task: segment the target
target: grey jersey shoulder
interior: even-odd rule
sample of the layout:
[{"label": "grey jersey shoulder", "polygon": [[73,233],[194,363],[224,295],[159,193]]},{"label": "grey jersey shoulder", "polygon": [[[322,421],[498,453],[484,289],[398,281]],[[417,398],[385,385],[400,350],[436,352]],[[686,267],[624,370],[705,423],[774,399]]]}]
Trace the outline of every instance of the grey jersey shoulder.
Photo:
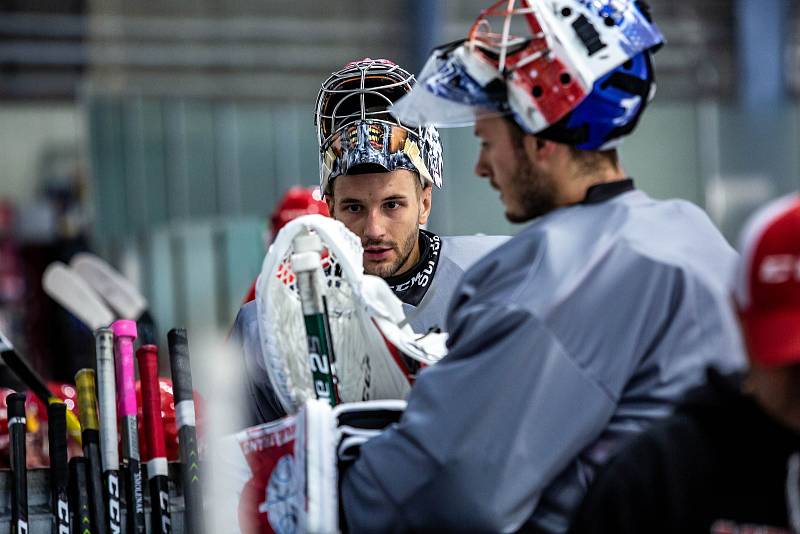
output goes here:
[{"label": "grey jersey shoulder", "polygon": [[[513,238],[476,263],[465,276],[465,281],[475,283],[489,299],[493,295],[504,301],[514,298],[527,303],[554,304],[587,278],[595,267],[602,266],[623,267],[630,264],[645,261],[681,271],[692,277],[697,277],[717,291],[726,292],[732,280],[737,255],[702,210],[689,202],[678,200],[654,200],[641,191],[632,191],[605,203],[559,209],[531,223]],[[526,283],[535,280],[536,288]]]},{"label": "grey jersey shoulder", "polygon": [[463,275],[469,268],[486,255],[510,239],[508,236],[439,236],[442,242],[438,266],[427,292],[417,307],[406,304],[403,307],[408,319],[409,323],[416,332],[425,332],[433,328],[444,328],[445,316],[452,296]]},{"label": "grey jersey shoulder", "polygon": [[468,236],[440,236],[442,243],[442,259],[439,261],[449,261],[466,270],[476,262],[490,252],[509,240],[510,236],[499,236],[472,235]]}]

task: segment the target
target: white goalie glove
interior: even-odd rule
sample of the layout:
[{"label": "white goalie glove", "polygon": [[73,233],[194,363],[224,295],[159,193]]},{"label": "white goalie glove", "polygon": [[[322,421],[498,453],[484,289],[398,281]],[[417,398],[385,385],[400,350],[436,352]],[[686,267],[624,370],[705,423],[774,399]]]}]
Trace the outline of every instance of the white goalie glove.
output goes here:
[{"label": "white goalie glove", "polygon": [[[404,355],[430,366],[445,355],[446,334],[417,334],[406,324],[401,302],[381,278],[363,274],[363,250],[359,239],[340,222],[320,215],[308,215],[293,220],[282,229],[271,246],[263,264],[256,291],[259,332],[267,371],[276,394],[287,413],[295,414],[306,400],[315,398],[319,391],[312,375],[309,346],[297,275],[293,270],[293,262],[308,248],[304,236],[316,236],[321,246],[315,284],[324,299],[333,351],[332,363],[337,400],[343,403],[379,399],[402,399],[407,395],[413,377],[408,376],[401,362]],[[308,268],[307,258],[303,258],[303,270]]]}]

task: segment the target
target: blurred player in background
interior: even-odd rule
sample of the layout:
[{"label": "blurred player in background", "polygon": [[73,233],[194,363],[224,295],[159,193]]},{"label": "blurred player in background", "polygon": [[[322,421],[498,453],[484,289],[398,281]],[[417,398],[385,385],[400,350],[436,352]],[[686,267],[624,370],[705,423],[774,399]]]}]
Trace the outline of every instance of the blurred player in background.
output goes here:
[{"label": "blurred player in background", "polygon": [[341,474],[341,500],[349,529],[354,532],[419,531],[564,532],[595,471],[629,437],[670,412],[682,393],[702,380],[707,365],[738,369],[744,360],[726,285],[732,278],[737,256],[702,210],[685,201],[656,201],[636,189],[621,166],[615,148],[635,127],[655,88],[651,53],[663,42],[644,5],[635,1],[502,0],[481,13],[466,41],[435,50],[413,90],[392,109],[403,123],[455,126],[473,123],[481,145],[475,171],[499,191],[509,221],[529,223],[521,232],[471,267],[455,291],[447,317],[449,356],[419,374],[400,422],[361,446],[359,459]]},{"label": "blurred player in background", "polygon": [[[418,333],[442,326],[447,306],[457,281],[472,263],[503,242],[507,238],[484,236],[443,237],[420,227],[427,222],[431,210],[433,186],[442,187],[442,149],[437,130],[432,127],[409,127],[391,117],[387,108],[410,91],[414,82],[413,76],[392,61],[366,59],[353,62],[331,75],[323,84],[317,100],[315,119],[318,132],[321,187],[332,217],[342,222],[362,240],[364,272],[384,278],[402,302],[410,324]],[[286,415],[270,386],[258,332],[256,302],[241,308],[232,332],[232,339],[243,349],[247,374],[251,378],[248,401],[252,412],[251,425],[273,420]]]}]

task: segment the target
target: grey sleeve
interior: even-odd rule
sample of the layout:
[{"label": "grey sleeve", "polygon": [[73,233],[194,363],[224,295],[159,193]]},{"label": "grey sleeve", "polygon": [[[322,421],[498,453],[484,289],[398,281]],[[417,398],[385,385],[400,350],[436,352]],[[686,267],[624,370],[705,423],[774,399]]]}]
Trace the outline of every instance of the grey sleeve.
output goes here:
[{"label": "grey sleeve", "polygon": [[229,344],[234,354],[240,355],[239,364],[243,372],[245,392],[242,396],[246,405],[244,422],[247,427],[276,420],[286,415],[279,401],[275,395],[268,374],[262,364],[262,354],[256,318],[256,307],[254,301],[242,307],[237,315],[229,337]]},{"label": "grey sleeve", "polygon": [[442,362],[422,372],[409,397],[407,410],[399,423],[362,446],[360,458],[343,475],[341,490],[346,521],[351,532],[385,532],[440,529],[503,532],[517,529],[530,516],[544,487],[601,432],[615,405],[610,395],[578,368],[546,326],[531,313],[509,305],[471,305],[458,310],[451,324],[450,353]]}]

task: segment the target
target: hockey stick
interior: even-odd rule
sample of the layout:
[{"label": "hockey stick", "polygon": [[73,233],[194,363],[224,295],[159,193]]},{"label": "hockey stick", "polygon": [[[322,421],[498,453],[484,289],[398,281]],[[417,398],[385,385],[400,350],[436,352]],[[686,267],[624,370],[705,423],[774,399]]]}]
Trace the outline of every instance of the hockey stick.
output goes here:
[{"label": "hockey stick", "polygon": [[146,530],[137,423],[137,406],[133,349],[133,344],[137,335],[136,322],[129,320],[118,320],[113,323],[111,328],[115,336],[114,342],[117,388],[117,413],[122,434],[122,469],[125,487],[127,534],[144,534]]},{"label": "hockey stick", "polygon": [[307,232],[296,236],[293,241],[294,253],[291,257],[292,268],[297,277],[297,285],[303,313],[308,345],[309,366],[311,371],[314,391],[317,399],[326,400],[333,407],[340,402],[334,365],[333,346],[322,284],[318,279],[322,272],[321,259],[322,244],[318,235]]},{"label": "hockey stick", "polygon": [[70,534],[70,514],[68,498],[68,474],[66,428],[66,415],[67,409],[65,403],[55,402],[48,405],[48,436],[50,468],[51,502],[53,518],[53,534]]},{"label": "hockey stick", "polygon": [[93,532],[97,534],[105,534],[108,530],[108,526],[103,495],[102,470],[100,461],[99,428],[95,388],[95,372],[91,369],[81,369],[76,373],[75,380],[77,392],[80,418],[83,431],[83,445],[84,455],[87,459],[87,489],[89,497],[89,506]]},{"label": "hockey stick", "polygon": [[[14,348],[10,341],[0,332],[0,356],[6,364],[30,389],[45,404],[61,402],[61,399],[52,394],[43,380],[30,365]],[[75,414],[67,409],[66,416],[67,428],[70,435],[77,443],[81,444],[81,429],[80,424]]]},{"label": "hockey stick", "polygon": [[69,498],[69,504],[72,515],[72,520],[73,532],[79,533],[92,532],[91,525],[89,501],[89,496],[87,492],[87,458],[77,456],[70,459],[68,463],[69,473],[69,482],[68,486]]},{"label": "hockey stick", "polygon": [[108,304],[117,314],[119,318],[137,321],[139,336],[143,344],[156,344],[156,330],[154,321],[148,310],[148,303],[139,290],[127,279],[107,262],[101,258],[91,253],[78,253],[70,260],[70,265],[74,271],[90,285]]},{"label": "hockey stick", "polygon": [[61,262],[53,262],[46,269],[42,278],[43,288],[48,295],[78,318],[82,322],[93,331],[99,328],[106,327],[114,321],[114,316],[108,308],[99,298],[95,292],[83,279]]},{"label": "hockey stick", "polygon": [[195,418],[195,407],[192,388],[192,377],[186,329],[171,329],[167,334],[178,433],[185,509],[186,531],[201,534],[204,525],[201,477],[196,439]]},{"label": "hockey stick", "polygon": [[113,349],[113,330],[103,328],[95,332],[97,364],[97,381],[100,428],[100,446],[104,495],[109,531],[113,533],[121,533],[121,518],[119,476],[119,463],[115,383]]},{"label": "hockey stick", "polygon": [[11,534],[28,534],[28,504],[27,481],[26,452],[26,434],[25,393],[12,393],[5,398],[8,412],[8,423],[10,436],[12,485],[11,490],[12,510]]},{"label": "hockey stick", "polygon": [[147,447],[150,457],[147,461],[148,482],[150,493],[151,521],[151,534],[170,534],[171,528],[168,482],[168,466],[161,409],[160,388],[158,380],[158,348],[154,345],[144,345],[137,350],[136,356],[138,361],[141,386],[143,425]]}]

